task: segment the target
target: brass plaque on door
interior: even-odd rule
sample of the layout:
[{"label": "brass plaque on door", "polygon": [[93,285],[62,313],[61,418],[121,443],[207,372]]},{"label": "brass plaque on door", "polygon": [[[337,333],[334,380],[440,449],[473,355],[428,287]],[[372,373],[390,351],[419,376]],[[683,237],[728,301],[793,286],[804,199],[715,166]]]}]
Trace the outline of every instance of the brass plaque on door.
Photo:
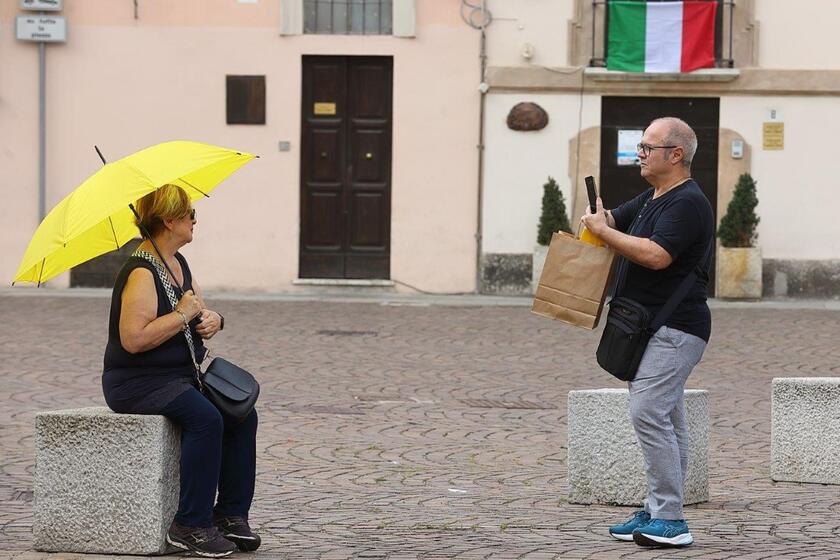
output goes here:
[{"label": "brass plaque on door", "polygon": [[336,115],[336,103],[330,102],[314,102],[314,115]]}]

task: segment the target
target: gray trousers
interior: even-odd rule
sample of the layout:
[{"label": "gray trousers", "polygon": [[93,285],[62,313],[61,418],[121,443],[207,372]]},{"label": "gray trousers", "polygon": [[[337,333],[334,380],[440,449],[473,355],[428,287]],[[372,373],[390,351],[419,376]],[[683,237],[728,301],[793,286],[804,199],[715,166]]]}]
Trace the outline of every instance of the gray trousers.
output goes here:
[{"label": "gray trousers", "polygon": [[706,344],[702,339],[679,330],[663,326],[652,337],[640,363],[635,379],[629,383],[631,420],[644,458],[648,488],[645,509],[653,518],[671,520],[684,519],[683,508],[684,484],[688,465],[689,439],[685,408],[684,385],[690,373],[702,357]]}]

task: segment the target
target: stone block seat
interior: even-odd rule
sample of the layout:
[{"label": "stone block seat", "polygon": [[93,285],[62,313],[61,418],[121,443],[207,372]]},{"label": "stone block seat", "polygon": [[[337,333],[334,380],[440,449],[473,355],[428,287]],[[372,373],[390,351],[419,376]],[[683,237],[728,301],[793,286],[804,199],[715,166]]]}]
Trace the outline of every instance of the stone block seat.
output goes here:
[{"label": "stone block seat", "polygon": [[179,434],[175,425],[162,416],[116,414],[105,407],[86,408],[43,412],[36,415],[36,455],[34,521],[33,532],[35,549],[43,551],[145,555],[166,553],[165,533],[177,509],[179,494]]},{"label": "stone block seat", "polygon": [[771,479],[778,481],[786,481],[831,484],[840,484],[840,377],[794,377],[790,378],[774,378],[772,383],[771,412]]},{"label": "stone block seat", "polygon": [[[568,473],[570,489],[570,502],[584,504],[642,505],[647,491],[643,457],[630,418],[629,393],[627,389],[570,390],[568,398]],[[685,390],[690,446],[689,464],[685,487],[684,502],[688,504],[709,501],[708,455],[710,422],[708,390]]]}]

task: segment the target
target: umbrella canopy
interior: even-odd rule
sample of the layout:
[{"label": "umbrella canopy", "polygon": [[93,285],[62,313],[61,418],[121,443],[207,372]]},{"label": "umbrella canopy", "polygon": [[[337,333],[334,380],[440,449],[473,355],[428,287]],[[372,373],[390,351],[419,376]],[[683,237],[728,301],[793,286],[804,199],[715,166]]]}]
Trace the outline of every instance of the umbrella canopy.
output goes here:
[{"label": "umbrella canopy", "polygon": [[222,181],[240,167],[257,156],[243,152],[195,142],[173,141],[152,146],[115,162],[107,164],[73,191],[49,212],[37,229],[31,240],[13,282],[44,282],[69,269],[107,252],[117,249],[140,234],[134,223],[134,214],[128,205],[169,182],[181,186],[193,200],[206,196]]}]

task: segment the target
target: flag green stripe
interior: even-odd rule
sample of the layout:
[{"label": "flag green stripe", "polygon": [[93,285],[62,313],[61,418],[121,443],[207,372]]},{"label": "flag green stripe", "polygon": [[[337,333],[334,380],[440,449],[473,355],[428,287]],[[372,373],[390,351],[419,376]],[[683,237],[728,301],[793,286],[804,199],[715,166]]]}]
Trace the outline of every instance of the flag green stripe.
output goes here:
[{"label": "flag green stripe", "polygon": [[638,72],[644,72],[645,66],[646,10],[646,2],[632,1],[608,1],[609,11],[609,22],[607,68],[611,70]]}]

